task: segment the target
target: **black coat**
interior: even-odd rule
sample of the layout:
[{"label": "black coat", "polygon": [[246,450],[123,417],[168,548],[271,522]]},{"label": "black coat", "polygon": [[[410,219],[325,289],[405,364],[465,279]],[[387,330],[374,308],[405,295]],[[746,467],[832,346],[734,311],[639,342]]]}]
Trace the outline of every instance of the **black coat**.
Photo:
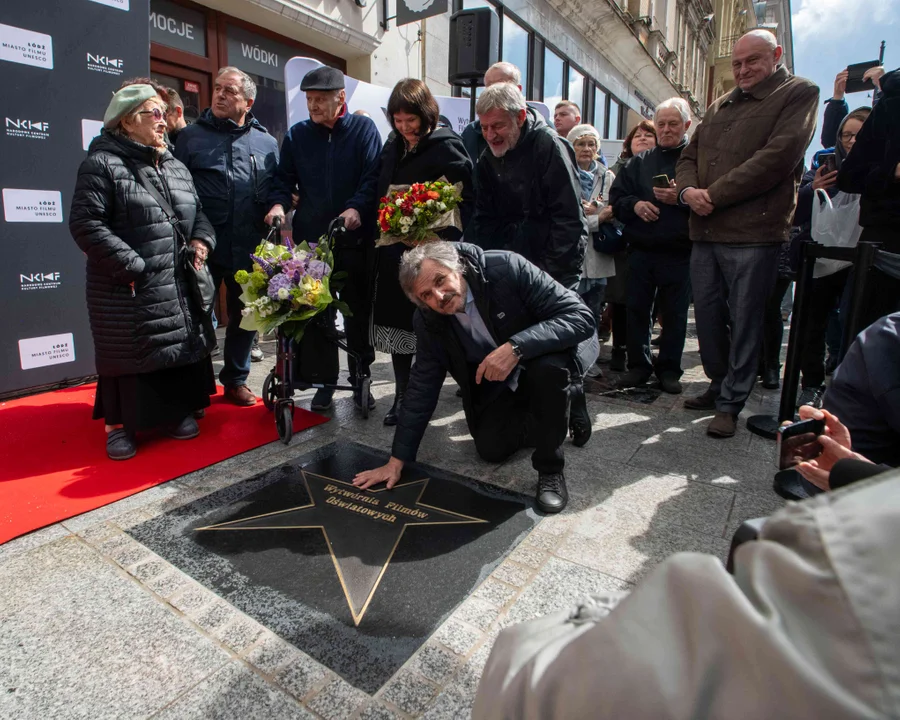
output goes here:
[{"label": "black coat", "polygon": [[231,270],[250,269],[252,263],[250,256],[268,231],[263,219],[270,207],[267,202],[278,162],[278,143],[249,112],[244,125],[238,126],[233,120],[216,118],[208,108],[201,115],[197,122],[182,129],[178,134],[174,156],[189,168],[207,216],[214,227],[218,240],[217,249],[210,261]]},{"label": "black coat", "polygon": [[850,153],[842,163],[838,177],[838,187],[844,192],[861,194],[860,205],[860,224],[863,228],[883,230],[895,240],[884,248],[894,253],[900,251],[900,182],[895,175],[895,170],[900,161],[900,70],[896,70],[883,76],[881,82],[882,96],[863,126]]},{"label": "black coat", "polygon": [[518,144],[499,159],[488,151],[480,156],[476,169],[478,191],[475,222],[477,244],[485,249],[504,249],[518,252],[567,287],[575,287],[580,276],[588,240],[588,229],[581,203],[581,187],[571,147],[551,129],[534,109],[528,108]]},{"label": "black coat", "polygon": [[[390,185],[404,185],[440,180],[443,176],[450,183],[463,182],[462,201],[459,206],[462,224],[466,227],[474,212],[474,194],[472,182],[472,163],[459,136],[448,128],[439,128],[420,140],[413,152],[404,153],[404,140],[395,133],[391,135],[382,152],[377,189],[379,198],[386,196]],[[376,253],[377,273],[377,293],[375,307],[375,324],[412,331],[412,318],[414,307],[400,289],[398,275],[400,258],[409,247],[400,243],[391,246],[379,248]],[[462,232],[454,228],[448,228],[437,233],[444,240],[455,241],[460,239]]]},{"label": "black coat", "polygon": [[[673,181],[675,177],[675,167],[683,149],[688,144],[685,139],[678,147],[665,149],[659,146],[638,154],[629,160],[616,176],[610,191],[609,200],[613,208],[615,218],[624,224],[623,234],[630,248],[651,252],[688,254],[692,251],[689,230],[690,207],[681,205],[669,205],[656,200],[653,191],[653,177],[665,174]],[[636,215],[634,208],[638,201],[652,202],[660,211],[658,221],[646,222]]]},{"label": "black coat", "polygon": [[188,169],[167,151],[157,160],[153,149],[105,132],[90,145],[89,155],[79,168],[68,224],[74,240],[86,255],[86,293],[98,374],[108,376],[144,373],[196,363],[208,354],[208,344],[193,308],[175,233],[158,203],[137,181],[122,157],[128,157],[142,174],[151,181],[172,206],[188,239],[198,238],[215,248],[214,230],[203,213]]},{"label": "black coat", "polygon": [[[486,251],[465,242],[457,245],[465,265],[464,275],[485,324],[498,346],[513,339],[521,350],[524,361],[546,354],[570,349],[574,356],[580,342],[589,340],[596,330],[591,312],[576,293],[565,288],[518,254],[504,251]],[[417,350],[408,388],[404,398],[392,449],[393,456],[406,462],[414,461],[423,435],[436,407],[445,377],[448,371],[462,390],[464,409],[469,426],[473,428],[478,412],[474,390],[475,366],[469,362],[450,318],[425,308],[418,308],[414,316]],[[483,400],[491,395],[490,385],[504,385],[482,381],[478,396]]]}]

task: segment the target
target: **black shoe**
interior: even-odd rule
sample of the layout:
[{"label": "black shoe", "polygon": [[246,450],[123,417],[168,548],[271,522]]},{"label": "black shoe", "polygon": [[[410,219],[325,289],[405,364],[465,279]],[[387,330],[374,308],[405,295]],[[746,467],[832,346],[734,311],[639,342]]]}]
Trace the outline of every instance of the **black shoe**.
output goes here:
[{"label": "black shoe", "polygon": [[[361,399],[362,392],[361,388],[358,388],[353,391],[353,398],[356,409],[361,410],[362,408],[362,397]],[[375,399],[369,391],[367,398],[367,404],[370,411],[376,408],[376,404]]]},{"label": "black shoe", "polygon": [[658,377],[658,378],[661,389],[668,394],[681,394],[683,390],[683,387],[678,377],[672,373],[664,373]]},{"label": "black shoe", "polygon": [[109,458],[113,460],[126,460],[135,456],[136,452],[136,442],[134,437],[128,433],[122,428],[111,430],[107,435],[107,453]]},{"label": "black shoe", "polygon": [[577,447],[581,447],[585,445],[591,437],[592,431],[592,422],[586,406],[586,400],[583,386],[580,385],[572,388],[572,390],[569,425],[571,435],[573,439],[573,444]]},{"label": "black shoe", "polygon": [[808,405],[821,410],[826,387],[822,386],[820,387],[806,387],[802,388],[797,401],[797,407]]},{"label": "black shoe", "polygon": [[837,368],[839,363],[838,358],[833,355],[829,354],[825,361],[825,372],[826,376],[831,376]]},{"label": "black shoe", "polygon": [[780,387],[779,374],[779,368],[765,368],[762,373],[762,387],[768,389],[777,389]]},{"label": "black shoe", "polygon": [[205,416],[205,409],[199,409],[194,411],[193,410],[192,416],[196,419],[203,419]]},{"label": "black shoe", "polygon": [[626,349],[623,345],[617,347],[613,347],[611,353],[610,366],[610,370],[618,372],[624,372],[626,369]]},{"label": "black shoe", "polygon": [[563,473],[544,474],[540,473],[536,497],[536,504],[543,513],[558,513],[566,507],[568,500],[568,494]]},{"label": "black shoe", "polygon": [[318,388],[311,402],[310,408],[312,411],[319,412],[325,411],[329,409],[333,406],[333,396],[334,390],[331,388]]},{"label": "black shoe", "polygon": [[392,406],[384,418],[383,423],[386,426],[396,426],[399,419],[399,413],[405,391],[397,390],[394,399]]},{"label": "black shoe", "polygon": [[181,440],[186,440],[194,438],[198,436],[201,431],[193,415],[189,415],[176,425],[172,425],[165,428],[166,434],[173,438]]},{"label": "black shoe", "polygon": [[652,373],[646,370],[638,368],[633,368],[616,380],[615,384],[617,388],[629,388],[644,385],[650,380]]}]

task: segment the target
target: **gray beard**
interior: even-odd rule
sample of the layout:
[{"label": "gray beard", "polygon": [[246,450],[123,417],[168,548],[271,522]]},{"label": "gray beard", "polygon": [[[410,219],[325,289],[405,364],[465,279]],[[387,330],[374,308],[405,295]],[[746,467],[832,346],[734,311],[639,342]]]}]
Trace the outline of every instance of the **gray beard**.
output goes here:
[{"label": "gray beard", "polygon": [[508,142],[500,152],[496,151],[493,146],[488,145],[493,155],[498,158],[505,156],[510,150],[516,147],[521,137],[521,128],[515,127],[513,131],[511,131]]}]

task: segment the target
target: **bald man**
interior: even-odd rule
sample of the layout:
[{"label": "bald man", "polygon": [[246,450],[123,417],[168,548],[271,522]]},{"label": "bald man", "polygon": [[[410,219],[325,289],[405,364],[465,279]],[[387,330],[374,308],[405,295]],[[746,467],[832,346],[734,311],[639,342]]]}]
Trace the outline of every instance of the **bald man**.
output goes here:
[{"label": "bald man", "polygon": [[[484,74],[484,87],[499,83],[510,83],[517,86],[521,91],[521,73],[518,67],[508,62],[501,61],[492,65]],[[473,165],[477,163],[481,154],[487,146],[482,134],[480,122],[477,118],[463,129],[462,138],[466,149],[472,159]]]},{"label": "bald man", "polygon": [[691,276],[701,360],[711,383],[706,392],[683,403],[686,409],[716,412],[706,431],[712,437],[732,437],[736,431],[736,421],[754,385],[766,301],[776,280],[779,249],[788,239],[805,152],[815,130],[819,90],[811,81],[792,75],[782,62],[783,50],[769,31],[753,30],[740,38],[732,51],[732,68],[737,88],[712,104],[676,166],[676,185],[681,188],[679,200],[691,208],[690,235],[692,241]]}]

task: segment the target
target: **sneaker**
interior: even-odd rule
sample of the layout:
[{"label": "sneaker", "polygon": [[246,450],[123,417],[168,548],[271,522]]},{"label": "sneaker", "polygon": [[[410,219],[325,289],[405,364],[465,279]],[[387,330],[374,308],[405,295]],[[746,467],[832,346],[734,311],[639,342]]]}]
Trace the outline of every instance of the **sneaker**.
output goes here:
[{"label": "sneaker", "polygon": [[256,396],[252,393],[246,385],[243,384],[235,386],[229,386],[225,388],[224,395],[225,399],[233,404],[240,406],[252,406],[256,404],[257,400]]},{"label": "sneaker", "polygon": [[630,388],[647,384],[653,374],[645,369],[633,368],[617,379],[616,384],[616,388]]},{"label": "sneaker", "polygon": [[136,452],[136,442],[134,437],[128,433],[122,428],[111,430],[107,435],[107,453],[109,458],[113,460],[126,460],[135,456]]},{"label": "sneaker", "polygon": [[185,440],[193,439],[198,436],[200,432],[200,428],[192,414],[184,418],[180,423],[171,425],[165,428],[165,433],[174,439]]},{"label": "sneaker", "polygon": [[568,494],[563,473],[544,474],[540,472],[536,497],[536,504],[543,513],[558,513],[566,507],[568,500]]},{"label": "sneaker", "polygon": [[586,406],[586,400],[583,386],[579,385],[572,390],[571,406],[570,411],[570,430],[573,440],[573,444],[577,447],[581,447],[585,445],[591,437],[592,431],[592,422]]},{"label": "sneaker", "polygon": [[265,355],[258,345],[258,341],[255,341],[252,347],[250,352],[250,356],[251,362],[261,362],[265,359]]},{"label": "sneaker", "polygon": [[311,402],[310,408],[312,411],[319,412],[325,411],[329,409],[333,406],[333,396],[334,390],[331,388],[318,388]]},{"label": "sneaker", "polygon": [[736,432],[736,421],[737,417],[734,413],[719,411],[712,420],[707,427],[707,435],[719,438],[729,438],[734,436]]},{"label": "sneaker", "polygon": [[585,377],[593,379],[603,379],[603,374],[602,369],[598,363],[594,363],[585,373]]},{"label": "sneaker", "polygon": [[618,372],[624,372],[626,369],[626,359],[627,355],[625,346],[617,346],[612,348],[610,362],[610,370]]},{"label": "sneaker", "polygon": [[710,388],[701,395],[689,398],[685,400],[683,405],[685,409],[705,411],[710,410],[715,410],[715,403],[717,396]]},{"label": "sneaker", "polygon": [[823,386],[818,387],[804,387],[801,391],[797,403],[797,407],[805,405],[809,405],[815,408],[821,409],[823,404],[823,400],[826,388]]},{"label": "sneaker", "polygon": [[658,377],[658,378],[661,389],[668,394],[681,394],[683,390],[683,387],[679,379],[679,377],[672,373],[664,373]]}]

